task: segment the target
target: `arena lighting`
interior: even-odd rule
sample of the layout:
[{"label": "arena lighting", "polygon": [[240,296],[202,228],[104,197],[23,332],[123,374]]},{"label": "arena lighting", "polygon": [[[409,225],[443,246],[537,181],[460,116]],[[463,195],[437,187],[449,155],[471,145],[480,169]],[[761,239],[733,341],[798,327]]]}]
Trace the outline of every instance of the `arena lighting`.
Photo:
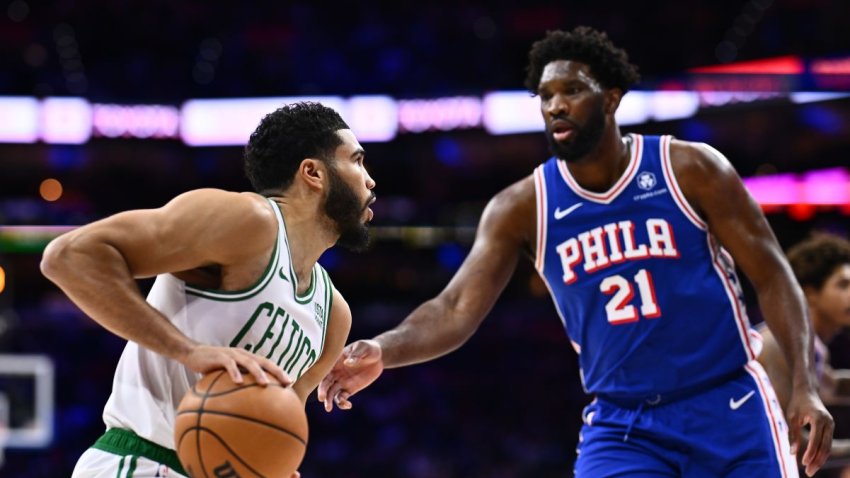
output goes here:
[{"label": "arena lighting", "polygon": [[796,104],[802,104],[814,102],[827,101],[846,98],[850,97],[850,93],[838,92],[791,92],[790,97],[791,101]]},{"label": "arena lighting", "polygon": [[704,66],[690,69],[688,73],[728,74],[764,74],[795,75],[805,73],[805,66],[803,61],[800,57],[794,56],[779,57],[747,61],[735,62],[717,65]]},{"label": "arena lighting", "polygon": [[398,100],[398,121],[399,129],[403,132],[418,133],[428,131],[448,131],[457,129],[476,128],[482,125],[482,101],[480,97],[463,96],[431,99]]},{"label": "arena lighting", "polygon": [[[484,127],[489,134],[497,135],[539,132],[544,129],[537,98],[524,91],[499,91],[487,94],[482,98],[472,96],[397,100],[384,95],[353,96],[346,99],[337,96],[210,99],[188,100],[182,108],[166,105],[91,104],[83,98],[67,97],[48,98],[42,101],[28,97],[0,97],[0,143],[32,143],[39,140],[57,144],[83,144],[91,137],[172,139],[181,138],[188,146],[220,146],[243,145],[262,117],[282,104],[304,100],[320,101],[338,110],[362,142],[384,142],[392,140],[398,133],[415,133]],[[617,113],[619,123],[626,126],[652,121],[666,121],[688,118],[707,108],[785,98],[796,104],[850,98],[849,92],[705,91],[630,91],[623,99]]]},{"label": "arena lighting", "polygon": [[766,207],[802,205],[811,206],[845,206],[850,205],[850,172],[842,168],[811,171],[801,174],[785,174],[761,176],[744,179],[744,183],[750,193],[759,204]]},{"label": "arena lighting", "polygon": [[344,108],[345,112],[339,111],[360,142],[387,142],[395,138],[399,128],[398,113],[398,102],[391,97],[380,95],[354,96],[347,100],[347,104]]},{"label": "arena lighting", "polygon": [[315,97],[282,97],[215,99],[192,99],[183,104],[181,111],[180,136],[188,146],[229,146],[246,144],[251,134],[264,116],[286,104],[301,101],[315,101],[335,109],[345,118],[344,101],[340,96],[317,96]]},{"label": "arena lighting", "polygon": [[37,99],[30,97],[0,97],[0,142],[13,143],[34,143],[38,138],[38,123],[39,105]]},{"label": "arena lighting", "polygon": [[814,59],[810,64],[810,70],[813,74],[820,75],[850,75],[850,57],[840,57],[838,58],[826,58]]},{"label": "arena lighting", "polygon": [[180,112],[177,107],[164,105],[130,105],[108,104],[93,104],[93,135],[112,138],[120,137],[131,138],[179,138],[178,130],[180,122]]},{"label": "arena lighting", "polygon": [[46,143],[59,144],[83,144],[88,141],[92,133],[92,106],[88,101],[82,98],[70,97],[54,97],[44,99],[41,103],[41,108],[39,119],[40,136]]},{"label": "arena lighting", "polygon": [[540,111],[539,99],[532,96],[526,91],[500,91],[486,94],[483,99],[483,124],[486,131],[491,134],[498,135],[544,131],[544,124]]}]

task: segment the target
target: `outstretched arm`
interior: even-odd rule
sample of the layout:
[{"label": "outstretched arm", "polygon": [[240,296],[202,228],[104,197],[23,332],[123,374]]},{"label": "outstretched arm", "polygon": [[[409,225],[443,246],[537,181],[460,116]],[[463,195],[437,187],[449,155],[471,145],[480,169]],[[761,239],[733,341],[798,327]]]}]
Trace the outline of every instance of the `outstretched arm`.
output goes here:
[{"label": "outstretched arm", "polygon": [[117,335],[182,363],[195,372],[207,372],[217,368],[226,368],[236,382],[242,382],[239,366],[255,375],[260,383],[268,383],[267,371],[286,384],[291,381],[274,362],[237,348],[213,347],[198,343],[183,334],[165,317],[145,301],[136,285],[135,278],[212,266],[228,267],[270,252],[276,232],[273,212],[260,196],[213,190],[197,190],[180,195],[162,208],[124,212],[79,228],[56,238],[46,248],[41,264],[43,274],[60,287],[75,304],[100,325]]},{"label": "outstretched arm", "polygon": [[804,298],[779,245],[759,207],[748,193],[731,165],[721,154],[709,146],[675,141],[670,148],[675,174],[688,201],[705,220],[710,231],[729,252],[754,286],[762,312],[769,327],[785,356],[791,375],[792,386],[786,413],[790,429],[792,450],[798,445],[801,428],[807,424],[811,426],[810,440],[802,461],[810,476],[828,459],[834,422],[818,396],[813,364],[813,336]]},{"label": "outstretched arm", "polygon": [[320,384],[318,395],[329,411],[332,399],[342,408],[351,408],[347,398],[367,386],[378,377],[383,369],[418,363],[433,359],[457,349],[471,336],[491,309],[512,275],[521,253],[533,240],[535,228],[535,205],[533,180],[530,176],[496,195],[484,210],[472,249],[459,270],[441,293],[418,307],[396,328],[379,335],[370,341],[360,341],[347,346],[331,373]]}]

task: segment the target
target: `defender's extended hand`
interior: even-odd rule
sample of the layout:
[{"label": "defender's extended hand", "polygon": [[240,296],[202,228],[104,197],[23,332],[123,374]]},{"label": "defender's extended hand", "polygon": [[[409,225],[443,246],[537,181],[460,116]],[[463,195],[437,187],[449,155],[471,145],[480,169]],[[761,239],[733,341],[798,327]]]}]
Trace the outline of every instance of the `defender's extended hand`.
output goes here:
[{"label": "defender's extended hand", "polygon": [[352,405],[349,398],[375,381],[385,368],[382,359],[382,350],[378,342],[371,340],[360,340],[345,347],[341,355],[332,369],[319,385],[318,390],[318,400],[324,403],[326,411],[330,412],[335,402],[340,409],[350,409]]}]

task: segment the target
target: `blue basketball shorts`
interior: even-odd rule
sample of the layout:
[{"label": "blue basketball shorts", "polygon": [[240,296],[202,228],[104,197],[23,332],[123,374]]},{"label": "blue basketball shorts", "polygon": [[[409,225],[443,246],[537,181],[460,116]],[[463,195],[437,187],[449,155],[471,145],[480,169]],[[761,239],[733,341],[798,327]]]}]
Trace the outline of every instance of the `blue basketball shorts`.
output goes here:
[{"label": "blue basketball shorts", "polygon": [[781,478],[799,476],[795,458],[790,452],[787,424],[766,374],[755,360],[745,366],[745,371],[724,383],[678,400],[655,405],[647,401],[633,408],[598,398],[586,407],[583,413],[584,424],[580,433],[575,470],[576,478],[628,477],[633,478]]}]

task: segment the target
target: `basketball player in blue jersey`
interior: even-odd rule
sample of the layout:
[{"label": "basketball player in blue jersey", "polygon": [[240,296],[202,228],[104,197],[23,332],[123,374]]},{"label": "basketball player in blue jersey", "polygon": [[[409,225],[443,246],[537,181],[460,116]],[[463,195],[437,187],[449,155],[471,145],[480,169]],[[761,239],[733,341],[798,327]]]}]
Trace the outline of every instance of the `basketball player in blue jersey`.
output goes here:
[{"label": "basketball player in blue jersey", "polygon": [[[788,251],[788,259],[797,280],[804,292],[814,333],[814,351],[816,376],[818,380],[820,397],[828,404],[847,404],[850,397],[850,370],[835,370],[830,365],[828,344],[844,329],[850,326],[850,240],[830,234],[819,234],[797,244]],[[759,359],[770,379],[782,408],[787,409],[792,392],[791,371],[775,337],[769,330],[762,330],[764,349]],[[833,458],[850,458],[850,439],[833,440],[831,452]]]},{"label": "basketball player in blue jersey", "polygon": [[[86,314],[110,331],[128,341],[116,370],[112,393],[103,412],[107,432],[79,458],[72,478],[112,478],[116,477],[157,478],[186,476],[174,450],[173,430],[176,405],[203,373],[225,368],[235,382],[241,383],[243,370],[268,385],[270,376],[285,385],[290,384],[303,403],[331,368],[346,342],[351,322],[350,309],[317,261],[322,253],[336,243],[358,250],[366,246],[375,183],[364,167],[364,151],[347,125],[334,110],[313,102],[287,105],[266,116],[252,135],[245,150],[245,170],[256,192],[240,193],[209,189],[186,192],[159,209],[123,212],[60,236],[48,245],[42,261],[42,272],[60,287]],[[134,278],[158,276],[146,300],[138,291]],[[218,467],[216,476],[237,476],[235,470]],[[208,472],[195,470],[195,477]]]},{"label": "basketball player in blue jersey", "polygon": [[[448,286],[435,298],[418,307],[399,326],[373,339],[351,343],[317,392],[326,407],[351,408],[350,397],[376,379],[383,369],[427,361],[456,349],[473,334],[506,285],[521,255],[531,259],[545,282],[578,356],[585,390],[597,398],[586,408],[575,467],[577,477],[783,477],[797,474],[788,438],[796,445],[802,426],[811,426],[811,439],[801,461],[811,475],[826,461],[832,436],[833,422],[817,394],[812,361],[812,338],[802,294],[764,217],[728,161],[711,146],[661,137],[622,135],[614,117],[621,99],[639,76],[624,51],[613,46],[605,34],[582,26],[570,32],[553,31],[532,46],[526,85],[539,99],[553,156],[530,175],[497,194],[485,208],[471,252]],[[758,334],[750,328],[732,258],[755,285],[759,303],[789,363],[793,385],[787,413],[789,429],[764,372],[756,360],[760,346]]]}]

